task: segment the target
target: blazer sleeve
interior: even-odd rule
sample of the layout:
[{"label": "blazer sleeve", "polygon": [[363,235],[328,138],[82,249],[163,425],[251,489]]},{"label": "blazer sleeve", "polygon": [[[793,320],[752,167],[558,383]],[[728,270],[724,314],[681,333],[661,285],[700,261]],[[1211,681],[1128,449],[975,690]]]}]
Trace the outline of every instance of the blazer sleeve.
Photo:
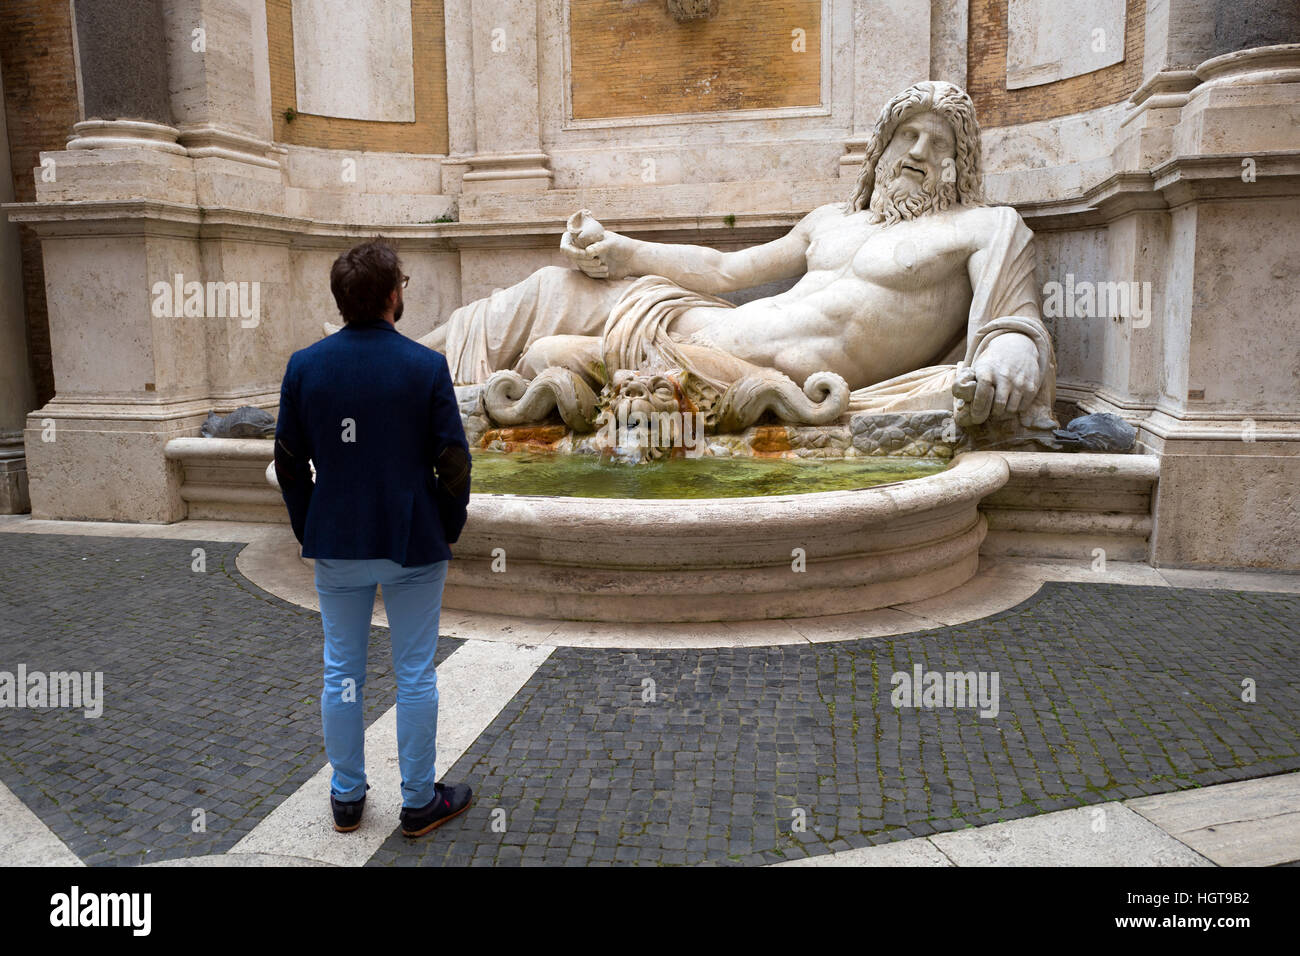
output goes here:
[{"label": "blazer sleeve", "polygon": [[432,401],[432,419],[436,499],[445,539],[449,545],[457,541],[466,522],[470,491],[471,464],[468,446],[453,385],[447,365],[444,360],[439,362]]},{"label": "blazer sleeve", "polygon": [[303,543],[307,516],[314,487],[310,468],[311,448],[299,411],[297,370],[291,357],[282,382],[281,395],[275,435],[274,461],[275,471],[282,495],[289,513],[292,529],[299,543]]}]

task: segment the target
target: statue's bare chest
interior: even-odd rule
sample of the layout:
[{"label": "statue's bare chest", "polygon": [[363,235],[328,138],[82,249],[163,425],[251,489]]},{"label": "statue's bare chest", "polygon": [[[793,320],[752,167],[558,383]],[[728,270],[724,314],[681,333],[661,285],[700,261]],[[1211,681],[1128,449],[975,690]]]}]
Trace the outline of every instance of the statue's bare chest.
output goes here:
[{"label": "statue's bare chest", "polygon": [[854,215],[837,222],[822,223],[813,233],[807,253],[808,271],[825,271],[852,276],[879,286],[901,289],[929,286],[953,277],[964,277],[965,263],[971,251],[969,240],[950,218],[937,216],[886,226],[868,223],[864,215]]}]

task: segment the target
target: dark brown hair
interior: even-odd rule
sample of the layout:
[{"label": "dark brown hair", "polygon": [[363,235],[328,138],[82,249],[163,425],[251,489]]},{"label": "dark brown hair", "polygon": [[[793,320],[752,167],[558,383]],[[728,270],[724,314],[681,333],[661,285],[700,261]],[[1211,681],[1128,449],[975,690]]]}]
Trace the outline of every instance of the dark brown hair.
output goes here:
[{"label": "dark brown hair", "polygon": [[389,295],[397,288],[402,279],[401,263],[394,246],[381,236],[344,252],[335,261],[330,272],[330,287],[341,315],[347,323],[375,321],[385,312]]}]

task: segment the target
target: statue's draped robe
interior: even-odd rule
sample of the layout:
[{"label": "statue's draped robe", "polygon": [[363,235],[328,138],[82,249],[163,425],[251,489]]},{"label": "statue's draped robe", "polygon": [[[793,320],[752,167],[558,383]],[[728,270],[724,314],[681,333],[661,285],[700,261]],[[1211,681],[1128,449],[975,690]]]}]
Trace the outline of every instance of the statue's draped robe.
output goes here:
[{"label": "statue's draped robe", "polygon": [[[458,309],[449,319],[446,353],[456,384],[483,382],[497,369],[515,367],[528,347],[542,337],[557,335],[601,336],[601,352],[608,374],[617,369],[682,369],[721,393],[745,371],[746,362],[736,360],[734,374],[728,375],[726,359],[702,368],[689,346],[703,341],[703,333],[679,342],[666,331],[680,311],[694,307],[735,308],[726,300],[684,289],[662,276],[615,280],[591,280],[575,270],[544,269],[519,284]],[[851,392],[849,411],[881,412],[952,408],[963,425],[968,409],[952,396],[952,387],[960,369],[971,366],[998,335],[1018,331],[1035,342],[1039,364],[1039,387],[1035,397],[1019,410],[1020,424],[1029,429],[1051,429],[1056,367],[1051,341],[1039,315],[1031,232],[1011,207],[996,208],[996,228],[982,271],[973,281],[974,291],[964,340],[934,358],[933,364]]]}]

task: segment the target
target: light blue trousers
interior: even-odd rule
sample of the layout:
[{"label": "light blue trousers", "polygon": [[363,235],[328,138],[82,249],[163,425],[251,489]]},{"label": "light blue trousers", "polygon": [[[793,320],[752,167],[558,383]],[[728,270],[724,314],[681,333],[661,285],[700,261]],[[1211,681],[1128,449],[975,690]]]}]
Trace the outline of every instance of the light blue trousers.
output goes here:
[{"label": "light blue trousers", "polygon": [[333,770],[330,792],[341,801],[357,801],[365,795],[363,689],[366,677],[367,650],[377,585],[381,585],[388,619],[397,692],[397,738],[404,807],[423,807],[434,799],[437,712],[438,708],[437,676],[434,663],[443,590],[448,561],[407,568],[387,559],[356,560],[316,559],[315,582],[320,602],[324,633],[324,678],[321,702],[325,749]]}]

